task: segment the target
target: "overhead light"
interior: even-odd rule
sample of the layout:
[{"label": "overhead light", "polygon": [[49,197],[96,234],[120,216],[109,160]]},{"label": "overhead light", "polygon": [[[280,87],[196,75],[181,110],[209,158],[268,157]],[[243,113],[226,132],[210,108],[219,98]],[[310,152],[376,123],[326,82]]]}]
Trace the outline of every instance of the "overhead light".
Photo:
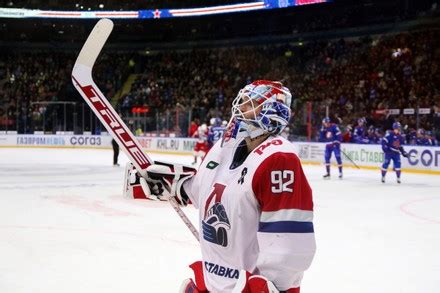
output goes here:
[{"label": "overhead light", "polygon": [[105,8],[104,7],[104,4],[101,3],[101,5],[100,3],[98,7],[101,9]]}]

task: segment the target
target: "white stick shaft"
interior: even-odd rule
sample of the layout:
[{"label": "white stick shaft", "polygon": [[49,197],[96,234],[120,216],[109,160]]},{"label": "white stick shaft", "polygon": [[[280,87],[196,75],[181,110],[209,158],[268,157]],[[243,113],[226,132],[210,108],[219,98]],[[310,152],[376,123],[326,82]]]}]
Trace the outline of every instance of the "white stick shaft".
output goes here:
[{"label": "white stick shaft", "polygon": [[197,240],[200,241],[198,230],[195,228],[191,221],[190,221],[182,210],[174,197],[170,197],[168,201],[177,213],[188,228]]}]

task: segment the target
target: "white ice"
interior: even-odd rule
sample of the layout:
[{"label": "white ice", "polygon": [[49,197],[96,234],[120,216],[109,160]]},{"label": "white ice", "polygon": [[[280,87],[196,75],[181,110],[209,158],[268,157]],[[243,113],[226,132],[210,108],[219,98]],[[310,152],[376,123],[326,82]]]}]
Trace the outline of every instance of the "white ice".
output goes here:
[{"label": "white ice", "polygon": [[[2,148],[0,152],[0,292],[76,292],[176,292],[182,280],[193,275],[187,265],[200,258],[199,245],[168,203],[122,198],[123,167],[112,167],[112,152],[107,150],[47,149],[14,149]],[[395,173],[389,172],[385,185],[381,183],[378,171],[346,169],[344,179],[322,180],[323,167],[306,165],[304,168],[314,192],[315,212],[315,230],[318,248],[313,264],[305,274],[301,293],[356,293],[360,292],[433,293],[440,292],[440,177],[433,175],[403,174],[400,186],[395,181]],[[152,158],[189,164],[193,158],[182,156],[153,155]],[[197,224],[195,208],[187,207],[184,212]],[[122,153],[119,160],[123,165],[127,160]]]}]

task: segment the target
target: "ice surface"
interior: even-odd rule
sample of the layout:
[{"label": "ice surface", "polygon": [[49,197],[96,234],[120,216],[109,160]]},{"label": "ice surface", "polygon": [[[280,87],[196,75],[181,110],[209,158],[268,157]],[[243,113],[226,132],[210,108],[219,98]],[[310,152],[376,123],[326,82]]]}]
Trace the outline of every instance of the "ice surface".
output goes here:
[{"label": "ice surface", "polygon": [[[122,197],[123,165],[128,160],[120,154],[121,167],[112,167],[112,150],[42,149],[5,149],[0,149],[0,292],[176,292],[182,280],[192,275],[187,265],[201,258],[197,242],[168,203],[126,199]],[[322,180],[323,167],[306,165],[304,168],[314,192],[315,210],[315,227],[318,249],[313,263],[303,280],[302,293],[342,292],[351,293],[364,292],[435,293],[440,291],[440,176],[403,173],[401,186],[395,183],[395,173],[388,173],[386,185],[381,183],[379,171],[345,169],[344,180],[337,179],[336,170],[332,169],[334,177],[328,181]],[[185,156],[153,155],[153,159],[190,164],[193,158]],[[187,207],[184,212],[197,224],[195,208]]]}]

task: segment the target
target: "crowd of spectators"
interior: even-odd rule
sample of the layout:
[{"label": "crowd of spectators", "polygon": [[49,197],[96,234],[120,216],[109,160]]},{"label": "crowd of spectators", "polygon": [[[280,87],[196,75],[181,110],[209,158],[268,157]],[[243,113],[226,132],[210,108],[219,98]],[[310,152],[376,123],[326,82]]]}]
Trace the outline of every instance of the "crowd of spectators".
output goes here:
[{"label": "crowd of spectators", "polygon": [[[384,36],[374,39],[369,38],[354,42],[346,42],[340,41],[327,47],[324,63],[317,67],[318,71],[312,70],[313,81],[300,89],[305,89],[304,93],[306,100],[318,102],[318,113],[324,113],[327,107],[331,110],[334,122],[338,122],[343,126],[354,126],[358,118],[365,117],[368,125],[383,131],[391,128],[392,121],[400,121],[407,132],[412,132],[418,128],[438,131],[440,101],[438,65],[440,60],[438,38],[440,34],[436,31],[425,31],[427,32],[408,33],[389,36]],[[415,115],[419,108],[429,109],[429,113]],[[405,115],[403,108],[415,109],[413,114]],[[399,109],[399,113],[394,115],[387,109]]]},{"label": "crowd of spectators", "polygon": [[[83,108],[78,105],[82,103],[72,85],[71,78],[71,72],[76,56],[72,53],[41,52],[37,53],[23,52],[0,52],[0,125],[2,129],[16,130],[20,133],[27,133],[46,130],[54,131],[62,130],[65,115],[67,124],[72,125],[73,113],[77,113],[77,118],[82,115]],[[104,94],[112,98],[122,85],[125,65],[129,56],[125,54],[114,54],[110,55],[103,55],[100,62],[94,69],[94,76]],[[64,101],[73,103],[65,103],[67,108],[64,107]]]},{"label": "crowd of spectators", "polygon": [[[406,132],[432,131],[438,140],[440,135],[439,48],[440,33],[437,29],[338,40],[272,44],[179,51],[147,52],[136,56],[125,53],[114,53],[102,56],[95,68],[95,79],[107,97],[112,98],[125,82],[128,70],[135,70],[139,77],[132,85],[131,90],[117,101],[116,106],[125,118],[132,116],[134,108],[146,109],[147,116],[154,119],[166,117],[162,114],[177,110],[181,113],[192,112],[192,117],[208,122],[211,117],[229,118],[230,104],[240,88],[256,79],[280,80],[293,91],[295,99],[293,106],[295,117],[290,128],[293,135],[306,137],[307,103],[311,103],[313,134],[318,133],[322,118],[328,114],[346,133],[355,126],[359,118],[365,118],[367,127],[384,134],[394,121],[400,121]],[[24,133],[43,128],[60,128],[52,120],[67,115],[58,108],[49,115],[47,105],[37,102],[82,101],[71,85],[70,73],[76,57],[74,53],[47,53],[2,52],[0,60],[0,124]],[[414,109],[415,114],[403,114],[406,108]],[[428,109],[428,113],[417,115],[417,109]],[[186,126],[180,126],[181,134],[185,135]],[[398,113],[388,109],[398,109]]]},{"label": "crowd of spectators", "polygon": [[[243,85],[255,79],[281,80],[293,90],[297,99],[294,107],[299,125],[304,120],[305,102],[312,102],[314,133],[319,129],[321,119],[329,112],[333,121],[339,123],[344,130],[354,126],[359,118],[365,117],[367,127],[379,128],[382,132],[390,128],[393,121],[400,121],[407,131],[419,128],[431,131],[439,131],[440,94],[439,89],[439,32],[435,30],[343,40],[315,42],[293,45],[289,44],[203,50],[194,50],[190,52],[159,53],[142,58],[144,71],[133,85],[131,92],[121,99],[119,104],[123,112],[129,111],[134,106],[144,106],[160,112],[177,106],[192,110],[197,117],[203,117],[207,120],[217,115],[229,117],[230,102]],[[418,108],[429,108],[429,114],[411,115],[402,114],[404,108],[412,108],[416,113]],[[393,114],[387,109],[399,109],[399,114]]]}]

